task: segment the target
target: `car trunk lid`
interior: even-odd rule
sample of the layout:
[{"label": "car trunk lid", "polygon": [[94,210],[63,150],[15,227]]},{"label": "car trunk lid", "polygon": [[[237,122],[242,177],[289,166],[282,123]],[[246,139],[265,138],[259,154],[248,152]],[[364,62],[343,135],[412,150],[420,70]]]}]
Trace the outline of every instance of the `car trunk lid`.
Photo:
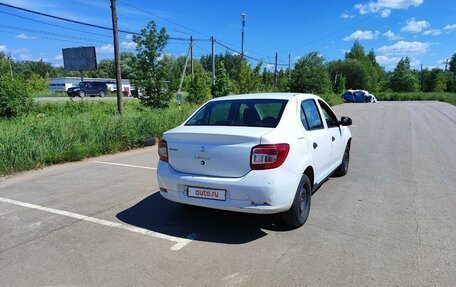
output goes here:
[{"label": "car trunk lid", "polygon": [[224,177],[240,177],[246,174],[251,170],[250,165],[250,154],[253,146],[260,144],[261,137],[274,128],[254,127],[210,126],[181,126],[165,133],[164,137],[168,146],[169,163],[175,170],[180,172],[198,175]]}]

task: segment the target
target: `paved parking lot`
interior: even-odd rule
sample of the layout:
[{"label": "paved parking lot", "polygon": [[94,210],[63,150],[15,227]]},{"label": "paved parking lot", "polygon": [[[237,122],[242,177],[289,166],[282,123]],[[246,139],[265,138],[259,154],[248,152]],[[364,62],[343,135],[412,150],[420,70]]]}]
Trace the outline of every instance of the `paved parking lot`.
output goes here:
[{"label": "paved parking lot", "polygon": [[159,195],[155,175],[158,158],[154,147],[46,168],[0,179],[0,286],[247,286],[455,286],[456,275],[456,107],[447,104],[432,102],[387,102],[375,104],[347,104],[336,107],[337,114],[351,116],[355,125],[351,127],[353,138],[350,170],[346,177],[329,179],[313,196],[310,217],[307,223],[297,230],[274,224],[273,217],[248,215],[196,208],[187,210],[180,205],[166,201]]}]

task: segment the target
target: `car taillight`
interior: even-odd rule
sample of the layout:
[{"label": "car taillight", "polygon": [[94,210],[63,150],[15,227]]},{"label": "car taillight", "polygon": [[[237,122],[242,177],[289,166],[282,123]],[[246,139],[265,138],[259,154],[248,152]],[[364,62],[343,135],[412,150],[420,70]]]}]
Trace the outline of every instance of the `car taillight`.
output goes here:
[{"label": "car taillight", "polygon": [[158,148],[158,153],[160,160],[167,162],[168,162],[168,157],[167,142],[163,139],[159,141]]},{"label": "car taillight", "polygon": [[271,169],[281,166],[287,157],[290,148],[289,144],[266,144],[264,145],[258,145],[252,148],[250,166],[252,170],[256,170]]}]

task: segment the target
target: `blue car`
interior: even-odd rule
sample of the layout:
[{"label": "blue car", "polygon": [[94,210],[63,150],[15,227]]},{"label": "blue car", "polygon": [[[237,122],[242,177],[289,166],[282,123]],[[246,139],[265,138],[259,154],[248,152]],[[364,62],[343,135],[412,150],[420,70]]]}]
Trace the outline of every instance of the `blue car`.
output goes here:
[{"label": "blue car", "polygon": [[377,102],[376,97],[371,94],[369,94],[369,92],[362,90],[348,90],[342,95],[344,102],[363,103],[373,103]]}]

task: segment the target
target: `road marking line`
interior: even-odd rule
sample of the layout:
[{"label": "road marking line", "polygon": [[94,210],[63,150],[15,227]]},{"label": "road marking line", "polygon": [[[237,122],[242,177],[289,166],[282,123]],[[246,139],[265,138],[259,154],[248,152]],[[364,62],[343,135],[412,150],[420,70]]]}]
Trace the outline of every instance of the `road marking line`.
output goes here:
[{"label": "road marking line", "polygon": [[170,249],[174,251],[178,251],[184,247],[199,235],[195,234],[191,234],[185,238],[176,237],[152,231],[142,228],[124,224],[101,219],[96,218],[79,214],[57,209],[45,207],[15,200],[0,197],[0,202],[2,202],[24,207],[38,210],[73,218],[102,225],[106,226],[125,230],[149,236],[174,242],[176,243]]},{"label": "road marking line", "polygon": [[117,163],[108,162],[100,161],[92,161],[95,163],[111,165],[120,166],[128,167],[139,168],[144,169],[157,170],[157,168],[151,167],[141,166],[125,164]]}]

